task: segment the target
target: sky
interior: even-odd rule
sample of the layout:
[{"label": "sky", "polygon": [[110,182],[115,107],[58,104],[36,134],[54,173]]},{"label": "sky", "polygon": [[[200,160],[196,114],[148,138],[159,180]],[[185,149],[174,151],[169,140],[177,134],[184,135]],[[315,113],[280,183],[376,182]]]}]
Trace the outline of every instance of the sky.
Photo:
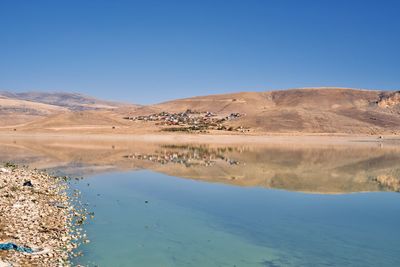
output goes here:
[{"label": "sky", "polygon": [[183,97],[244,91],[262,91],[288,88],[330,86],[391,90],[400,88],[400,1],[394,0],[302,0],[225,0],[178,1],[160,0],[126,1],[118,0],[106,1],[96,0],[40,1],[0,0],[0,90],[15,91],[55,91],[78,92],[101,98],[143,104],[155,103]]}]

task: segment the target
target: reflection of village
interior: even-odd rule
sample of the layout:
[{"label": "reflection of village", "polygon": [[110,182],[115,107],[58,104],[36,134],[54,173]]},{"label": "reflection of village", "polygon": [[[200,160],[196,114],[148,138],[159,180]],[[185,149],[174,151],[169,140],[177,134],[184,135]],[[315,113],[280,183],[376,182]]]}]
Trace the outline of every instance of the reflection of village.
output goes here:
[{"label": "reflection of village", "polygon": [[156,114],[146,115],[134,117],[124,117],[124,119],[134,121],[152,122],[156,122],[156,125],[166,126],[170,126],[163,129],[163,131],[175,131],[196,132],[194,131],[204,132],[207,130],[236,131],[239,132],[247,132],[250,130],[241,126],[235,127],[224,125],[226,122],[237,119],[245,115],[244,114],[236,113],[232,113],[227,116],[223,117],[219,116],[212,112],[203,112],[193,111],[189,109],[184,112],[178,113],[161,112]]},{"label": "reflection of village", "polygon": [[205,146],[183,146],[169,145],[161,146],[161,150],[155,150],[154,153],[134,153],[129,155],[125,155],[124,158],[136,159],[139,160],[148,161],[161,164],[170,164],[170,163],[183,165],[187,167],[198,166],[212,166],[218,161],[225,162],[230,165],[234,165],[245,164],[238,162],[240,161],[225,156],[224,153],[227,151],[232,151],[234,148],[219,148],[211,149]]},{"label": "reflection of village", "polygon": [[383,174],[381,175],[376,176],[378,177],[373,178],[373,181],[377,182],[381,187],[395,192],[400,192],[400,179],[397,177],[392,176]]},{"label": "reflection of village", "polygon": [[[136,152],[122,156],[127,159],[136,160],[146,162],[150,162],[162,166],[162,165],[175,164],[183,166],[187,168],[198,167],[217,167],[221,172],[224,168],[226,172],[231,166],[240,165],[244,168],[249,168],[254,170],[260,167],[259,164],[254,165],[254,162],[249,162],[248,167],[245,161],[246,155],[250,155],[247,148],[238,146],[234,147],[211,147],[207,145],[161,145],[150,153]],[[390,171],[380,175],[379,172],[372,174],[366,178],[366,183],[374,184],[382,190],[400,192],[400,179]],[[276,187],[283,181],[291,181],[284,176],[292,176],[285,174],[286,169],[282,167],[280,171],[274,170],[282,175],[269,178]],[[344,176],[350,175],[350,173],[343,173]],[[264,173],[265,177],[268,177],[267,173]],[[276,158],[281,158],[278,154]],[[358,176],[355,172],[353,175]],[[218,172],[214,174],[218,176]],[[234,175],[232,179],[236,179]]]},{"label": "reflection of village", "polygon": [[241,186],[251,186],[314,193],[338,193],[392,191],[400,191],[400,147],[396,144],[382,147],[374,143],[359,143],[349,146],[320,146],[272,144],[202,144],[198,143],[186,144],[135,142],[120,140],[93,140],[89,143],[78,139],[64,140],[60,138],[47,139],[40,142],[36,139],[13,139],[0,141],[0,161],[28,165],[33,168],[44,169],[72,177],[87,177],[102,173],[146,169],[176,177]]}]

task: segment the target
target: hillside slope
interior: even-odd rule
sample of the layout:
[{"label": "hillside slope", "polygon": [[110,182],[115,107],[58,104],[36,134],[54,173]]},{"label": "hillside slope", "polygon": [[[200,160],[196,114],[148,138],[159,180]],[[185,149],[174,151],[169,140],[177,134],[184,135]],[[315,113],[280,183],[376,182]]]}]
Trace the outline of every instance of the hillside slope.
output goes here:
[{"label": "hillside slope", "polygon": [[361,133],[366,134],[391,133],[400,132],[400,92],[363,90],[332,88],[316,88],[314,89],[298,89],[264,92],[251,92],[198,97],[176,100],[138,109],[136,114],[153,111],[181,112],[187,109],[212,112],[222,115],[238,112],[245,116],[231,122],[230,125],[246,127],[258,132],[275,132],[279,133],[286,132],[329,133]]},{"label": "hillside slope", "polygon": [[[320,133],[371,134],[400,134],[400,91],[381,91],[334,88],[316,88],[312,89],[296,89],[262,92],[251,92],[217,95],[202,96],[176,100],[148,106],[129,105],[98,100],[75,94],[43,94],[41,98],[39,93],[13,94],[0,94],[0,121],[4,129],[12,130],[13,126],[18,124],[18,130],[35,131],[60,131],[79,132],[79,128],[91,130],[86,133],[117,133],[128,134],[158,132],[162,130],[180,131],[185,127],[191,132],[200,132],[192,128],[204,122],[215,125],[211,128],[201,128],[202,132],[221,133],[233,132],[263,134],[270,133],[287,134]],[[232,113],[239,114],[226,119]],[[178,122],[174,121],[180,116],[182,120]],[[178,114],[190,110],[182,116]],[[159,113],[163,115],[150,116]]]},{"label": "hillside slope", "polygon": [[0,92],[0,96],[2,95],[8,98],[12,99],[23,100],[57,106],[64,107],[70,110],[77,110],[79,111],[84,110],[107,109],[111,109],[127,105],[122,103],[109,101],[100,100],[92,97],[76,93],[71,93],[57,92],[53,93],[41,92],[26,92],[16,93],[4,92]]},{"label": "hillside slope", "polygon": [[4,96],[0,95],[0,122],[1,126],[16,125],[36,120],[41,118],[46,117],[52,114],[59,113],[67,111],[67,108],[57,106],[34,102],[23,100],[9,98]]},{"label": "hillside slope", "polygon": [[95,113],[94,116],[80,116],[81,112],[86,112],[90,115],[92,111],[108,112],[117,109],[126,109],[133,110],[140,106],[136,105],[102,100],[80,94],[74,93],[56,93],[34,92],[15,93],[5,92],[0,92],[0,120],[1,126],[6,127],[26,125],[36,123],[39,128],[47,124],[54,124],[67,126],[74,123],[77,119],[80,125],[93,124],[102,120],[109,121],[110,119]]}]

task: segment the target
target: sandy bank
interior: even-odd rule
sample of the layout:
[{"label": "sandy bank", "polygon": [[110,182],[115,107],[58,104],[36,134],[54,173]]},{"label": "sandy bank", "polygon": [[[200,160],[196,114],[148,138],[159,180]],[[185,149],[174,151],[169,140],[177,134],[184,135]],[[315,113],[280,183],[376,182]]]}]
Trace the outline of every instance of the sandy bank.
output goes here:
[{"label": "sandy bank", "polygon": [[85,133],[45,132],[41,133],[13,132],[0,132],[0,140],[10,140],[27,139],[40,141],[47,140],[68,140],[72,141],[76,140],[89,142],[96,141],[103,141],[107,142],[111,141],[132,142],[170,143],[180,144],[181,143],[198,143],[221,144],[285,144],[308,145],[344,145],[348,144],[357,145],[363,145],[375,143],[396,144],[400,144],[400,136],[396,135],[357,135],[335,134],[296,134],[292,133],[282,134],[266,134],[262,135],[250,134],[186,134],[182,133],[176,134],[146,133],[131,134],[91,133]]}]

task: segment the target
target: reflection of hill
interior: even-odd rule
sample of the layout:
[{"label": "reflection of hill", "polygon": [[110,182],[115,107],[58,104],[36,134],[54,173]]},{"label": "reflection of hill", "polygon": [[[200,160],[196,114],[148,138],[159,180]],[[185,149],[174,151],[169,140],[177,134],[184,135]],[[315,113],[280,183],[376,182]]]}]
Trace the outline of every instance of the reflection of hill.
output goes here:
[{"label": "reflection of hill", "polygon": [[110,171],[125,170],[148,169],[175,176],[211,182],[218,182],[242,186],[256,186],[306,192],[325,193],[340,193],[370,191],[398,191],[400,187],[400,147],[394,147],[382,148],[370,146],[318,146],[275,145],[271,144],[238,146],[210,145],[164,145],[149,143],[138,143],[118,141],[114,142],[101,140],[86,142],[82,140],[47,140],[42,142],[24,139],[13,141],[0,140],[0,161],[15,161],[35,167],[59,171],[72,175],[88,175]]}]

